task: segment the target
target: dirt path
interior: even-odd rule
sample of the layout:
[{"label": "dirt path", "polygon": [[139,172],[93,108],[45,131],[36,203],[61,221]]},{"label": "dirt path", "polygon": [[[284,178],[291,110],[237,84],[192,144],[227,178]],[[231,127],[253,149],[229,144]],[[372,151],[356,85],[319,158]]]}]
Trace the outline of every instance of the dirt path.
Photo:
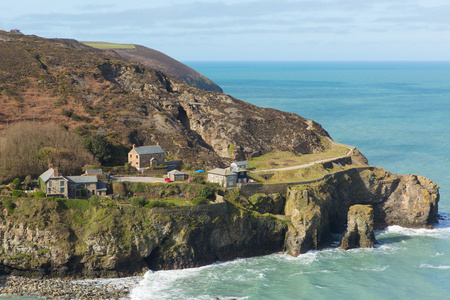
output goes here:
[{"label": "dirt path", "polygon": [[351,156],[356,148],[355,147],[339,143],[332,141],[335,145],[341,146],[346,148],[350,151],[345,155],[327,159],[315,161],[310,163],[299,165],[294,166],[275,169],[258,170],[252,171],[250,172],[253,173],[267,172],[278,171],[285,171],[298,169],[310,167],[314,165],[328,162],[347,157]]}]

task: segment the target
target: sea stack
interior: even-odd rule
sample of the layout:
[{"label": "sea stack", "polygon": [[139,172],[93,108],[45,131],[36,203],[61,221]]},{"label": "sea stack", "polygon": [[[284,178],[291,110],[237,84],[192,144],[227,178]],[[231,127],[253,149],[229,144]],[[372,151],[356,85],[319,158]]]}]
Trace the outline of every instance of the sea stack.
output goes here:
[{"label": "sea stack", "polygon": [[345,234],[341,240],[340,248],[344,249],[344,250],[361,247],[362,248],[373,248],[377,242],[374,236],[373,230],[374,226],[374,211],[372,205],[354,205],[349,208],[348,215],[347,230]]}]

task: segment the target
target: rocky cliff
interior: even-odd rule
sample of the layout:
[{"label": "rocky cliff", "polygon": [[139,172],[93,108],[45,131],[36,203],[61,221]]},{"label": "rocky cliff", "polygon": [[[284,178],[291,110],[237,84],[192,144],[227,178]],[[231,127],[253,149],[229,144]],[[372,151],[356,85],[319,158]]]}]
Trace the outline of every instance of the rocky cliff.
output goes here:
[{"label": "rocky cliff", "polygon": [[163,73],[174,77],[192,86],[206,91],[219,92],[223,92],[222,88],[208,78],[182,63],[156,50],[139,45],[132,45],[133,47],[128,49],[120,48],[116,48],[105,50],[105,53],[112,56],[124,59],[128,61],[138,62],[152,69],[158,70]]},{"label": "rocky cliff", "polygon": [[205,168],[223,165],[234,159],[242,159],[263,154],[275,150],[284,150],[299,153],[311,153],[323,151],[326,145],[323,141],[329,134],[318,124],[294,114],[254,106],[221,93],[204,91],[190,86],[172,77],[138,63],[112,57],[72,40],[46,39],[30,36],[22,36],[0,33],[4,38],[0,40],[0,115],[0,129],[19,121],[49,122],[85,136],[101,133],[112,143],[123,145],[125,154],[134,143],[139,146],[159,143],[165,150],[168,157],[175,160],[181,160],[188,165]]},{"label": "rocky cliff", "polygon": [[437,220],[438,186],[428,179],[415,175],[395,175],[380,169],[351,169],[335,174],[319,182],[289,187],[283,194],[260,194],[246,198],[234,191],[227,192],[224,203],[190,207],[156,208],[151,209],[120,205],[103,205],[82,200],[65,200],[55,201],[43,199],[26,200],[20,199],[8,204],[8,198],[3,199],[0,217],[0,266],[3,272],[23,274],[34,274],[85,277],[108,276],[121,276],[141,273],[149,268],[155,270],[194,267],[231,259],[285,251],[292,255],[298,255],[307,251],[329,245],[333,233],[342,233],[347,223],[347,213],[352,204],[372,205],[375,225],[378,229],[393,224],[409,227],[431,228]]}]

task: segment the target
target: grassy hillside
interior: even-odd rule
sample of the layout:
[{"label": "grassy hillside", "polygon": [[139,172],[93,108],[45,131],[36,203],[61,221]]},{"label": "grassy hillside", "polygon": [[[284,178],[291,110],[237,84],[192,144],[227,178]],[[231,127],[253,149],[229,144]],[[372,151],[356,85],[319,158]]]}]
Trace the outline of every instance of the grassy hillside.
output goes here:
[{"label": "grassy hillside", "polygon": [[[233,159],[245,159],[276,151],[288,151],[303,154],[323,152],[328,146],[323,140],[329,134],[318,124],[294,114],[254,106],[224,94],[197,89],[161,72],[139,63],[110,56],[101,51],[72,40],[45,39],[34,36],[19,36],[0,31],[0,138],[7,138],[5,129],[14,123],[26,121],[50,124],[79,135],[86,139],[98,135],[122,151],[114,154],[126,159],[126,154],[134,143],[138,146],[160,144],[166,152],[167,160],[182,160],[186,167],[207,169],[228,164]],[[135,49],[122,49],[129,52]]]},{"label": "grassy hillside", "polygon": [[82,43],[88,46],[99,49],[135,49],[135,46],[131,44],[122,44],[114,43],[98,42],[94,42],[84,41],[80,43]]}]

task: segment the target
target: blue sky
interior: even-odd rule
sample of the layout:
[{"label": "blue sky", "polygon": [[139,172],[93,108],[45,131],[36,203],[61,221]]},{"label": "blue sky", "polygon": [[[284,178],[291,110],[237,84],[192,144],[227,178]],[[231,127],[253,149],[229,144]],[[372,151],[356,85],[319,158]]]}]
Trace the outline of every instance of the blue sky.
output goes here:
[{"label": "blue sky", "polygon": [[388,60],[450,60],[450,1],[446,0],[160,0],[94,0],[63,1],[59,0],[10,1],[2,0],[0,12],[0,29],[7,30],[18,28],[24,33],[47,37],[73,38],[78,40],[99,41],[140,44],[163,52],[181,61],[207,60],[211,61],[238,60],[272,61],[277,60],[304,61],[363,60],[367,61]]}]

